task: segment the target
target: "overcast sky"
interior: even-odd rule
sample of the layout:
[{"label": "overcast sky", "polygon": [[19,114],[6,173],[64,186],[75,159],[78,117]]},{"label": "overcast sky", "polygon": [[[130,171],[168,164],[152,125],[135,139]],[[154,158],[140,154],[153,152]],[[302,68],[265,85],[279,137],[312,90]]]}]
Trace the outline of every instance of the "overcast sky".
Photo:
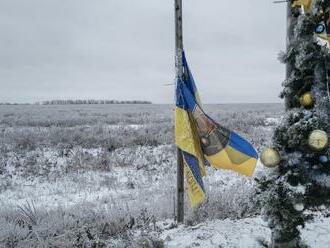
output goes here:
[{"label": "overcast sky", "polygon": [[[156,103],[173,103],[173,86],[163,86],[174,81],[174,21],[173,0],[0,0],[0,102],[32,102],[50,99],[127,99],[149,100]],[[277,61],[277,53],[285,48],[285,4],[273,4],[271,0],[184,0],[184,43],[187,56],[203,101],[207,103],[252,102],[280,102],[278,97],[284,77],[284,66]]]}]

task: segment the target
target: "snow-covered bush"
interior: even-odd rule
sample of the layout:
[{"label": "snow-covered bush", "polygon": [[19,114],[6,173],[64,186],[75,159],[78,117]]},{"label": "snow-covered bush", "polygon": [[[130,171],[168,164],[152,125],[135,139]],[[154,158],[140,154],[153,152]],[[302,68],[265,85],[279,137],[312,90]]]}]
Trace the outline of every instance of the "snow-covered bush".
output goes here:
[{"label": "snow-covered bush", "polygon": [[[152,228],[149,221],[153,221],[153,217],[145,211],[137,212],[128,212],[124,210],[113,208],[109,205],[101,208],[93,204],[88,204],[77,206],[73,209],[69,210],[58,209],[54,211],[49,211],[35,210],[30,202],[16,210],[10,210],[2,211],[0,215],[0,245],[7,247],[108,247],[163,247],[163,242],[151,234]],[[143,241],[140,237],[136,237],[131,233],[137,228],[144,230]],[[150,243],[152,246],[145,246]]]}]

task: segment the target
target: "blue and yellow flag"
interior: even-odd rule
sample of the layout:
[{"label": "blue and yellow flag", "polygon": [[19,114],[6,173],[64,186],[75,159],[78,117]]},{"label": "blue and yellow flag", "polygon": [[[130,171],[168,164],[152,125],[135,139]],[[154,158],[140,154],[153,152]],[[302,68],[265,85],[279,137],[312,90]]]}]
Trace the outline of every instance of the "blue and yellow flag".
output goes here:
[{"label": "blue and yellow flag", "polygon": [[235,171],[247,176],[252,176],[255,168],[258,156],[253,146],[237,134],[223,127],[210,118],[202,109],[200,100],[194,80],[188,65],[183,51],[182,58],[184,72],[183,77],[177,79],[176,94],[175,143],[182,152],[184,163],[184,168],[188,189],[188,194],[192,207],[194,207],[201,203],[205,198],[205,191],[202,177],[205,176],[205,165],[209,164],[218,169],[227,169]]}]

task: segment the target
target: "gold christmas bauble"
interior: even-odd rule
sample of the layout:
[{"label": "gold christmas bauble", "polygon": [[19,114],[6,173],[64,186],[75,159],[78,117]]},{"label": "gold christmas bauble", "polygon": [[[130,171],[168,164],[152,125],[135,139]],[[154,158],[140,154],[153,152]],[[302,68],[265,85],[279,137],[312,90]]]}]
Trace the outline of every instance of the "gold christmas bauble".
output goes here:
[{"label": "gold christmas bauble", "polygon": [[269,168],[273,168],[279,165],[281,159],[280,155],[278,151],[272,148],[266,148],[261,154],[261,158],[260,156],[261,161],[264,165],[264,166]]},{"label": "gold christmas bauble", "polygon": [[328,145],[328,136],[326,132],[321,130],[313,130],[309,135],[308,140],[308,144],[311,149],[317,151],[321,151],[327,147]]},{"label": "gold christmas bauble", "polygon": [[300,103],[303,107],[308,108],[312,107],[314,105],[314,101],[313,94],[311,92],[307,92],[303,94],[300,98]]}]

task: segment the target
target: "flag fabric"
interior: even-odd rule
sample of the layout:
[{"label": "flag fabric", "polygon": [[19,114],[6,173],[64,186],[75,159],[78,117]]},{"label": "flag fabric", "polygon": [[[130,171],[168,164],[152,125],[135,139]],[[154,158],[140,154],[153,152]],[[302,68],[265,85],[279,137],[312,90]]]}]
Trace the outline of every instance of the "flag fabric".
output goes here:
[{"label": "flag fabric", "polygon": [[210,165],[218,169],[227,169],[235,171],[246,176],[252,176],[255,168],[258,156],[252,145],[234,132],[218,124],[203,111],[195,83],[187,62],[184,51],[182,54],[182,61],[184,70],[183,77],[177,79],[176,92],[176,107],[175,130],[175,140],[176,144],[182,153],[184,162],[184,169],[187,182],[188,194],[192,207],[194,207],[201,203],[205,198],[205,191],[202,177],[205,176],[205,165]]},{"label": "flag fabric", "polygon": [[[205,159],[201,149],[200,141],[197,135],[197,128],[195,124],[192,120],[193,119],[192,114],[189,110],[185,100],[181,93],[181,87],[186,84],[184,80],[179,78],[177,82],[177,87],[176,92],[177,100],[175,116],[175,140],[176,144],[182,153],[184,168],[184,172],[187,182],[188,196],[190,200],[191,206],[194,207],[204,201],[205,197],[205,191],[202,177],[205,176]],[[197,91],[193,91],[195,92],[194,97],[197,101],[198,97],[197,95]],[[193,87],[195,84],[190,84],[185,87]]]},{"label": "flag fabric", "polygon": [[293,0],[292,5],[292,7],[302,6],[304,10],[304,12],[308,12],[310,10],[313,0]]}]

